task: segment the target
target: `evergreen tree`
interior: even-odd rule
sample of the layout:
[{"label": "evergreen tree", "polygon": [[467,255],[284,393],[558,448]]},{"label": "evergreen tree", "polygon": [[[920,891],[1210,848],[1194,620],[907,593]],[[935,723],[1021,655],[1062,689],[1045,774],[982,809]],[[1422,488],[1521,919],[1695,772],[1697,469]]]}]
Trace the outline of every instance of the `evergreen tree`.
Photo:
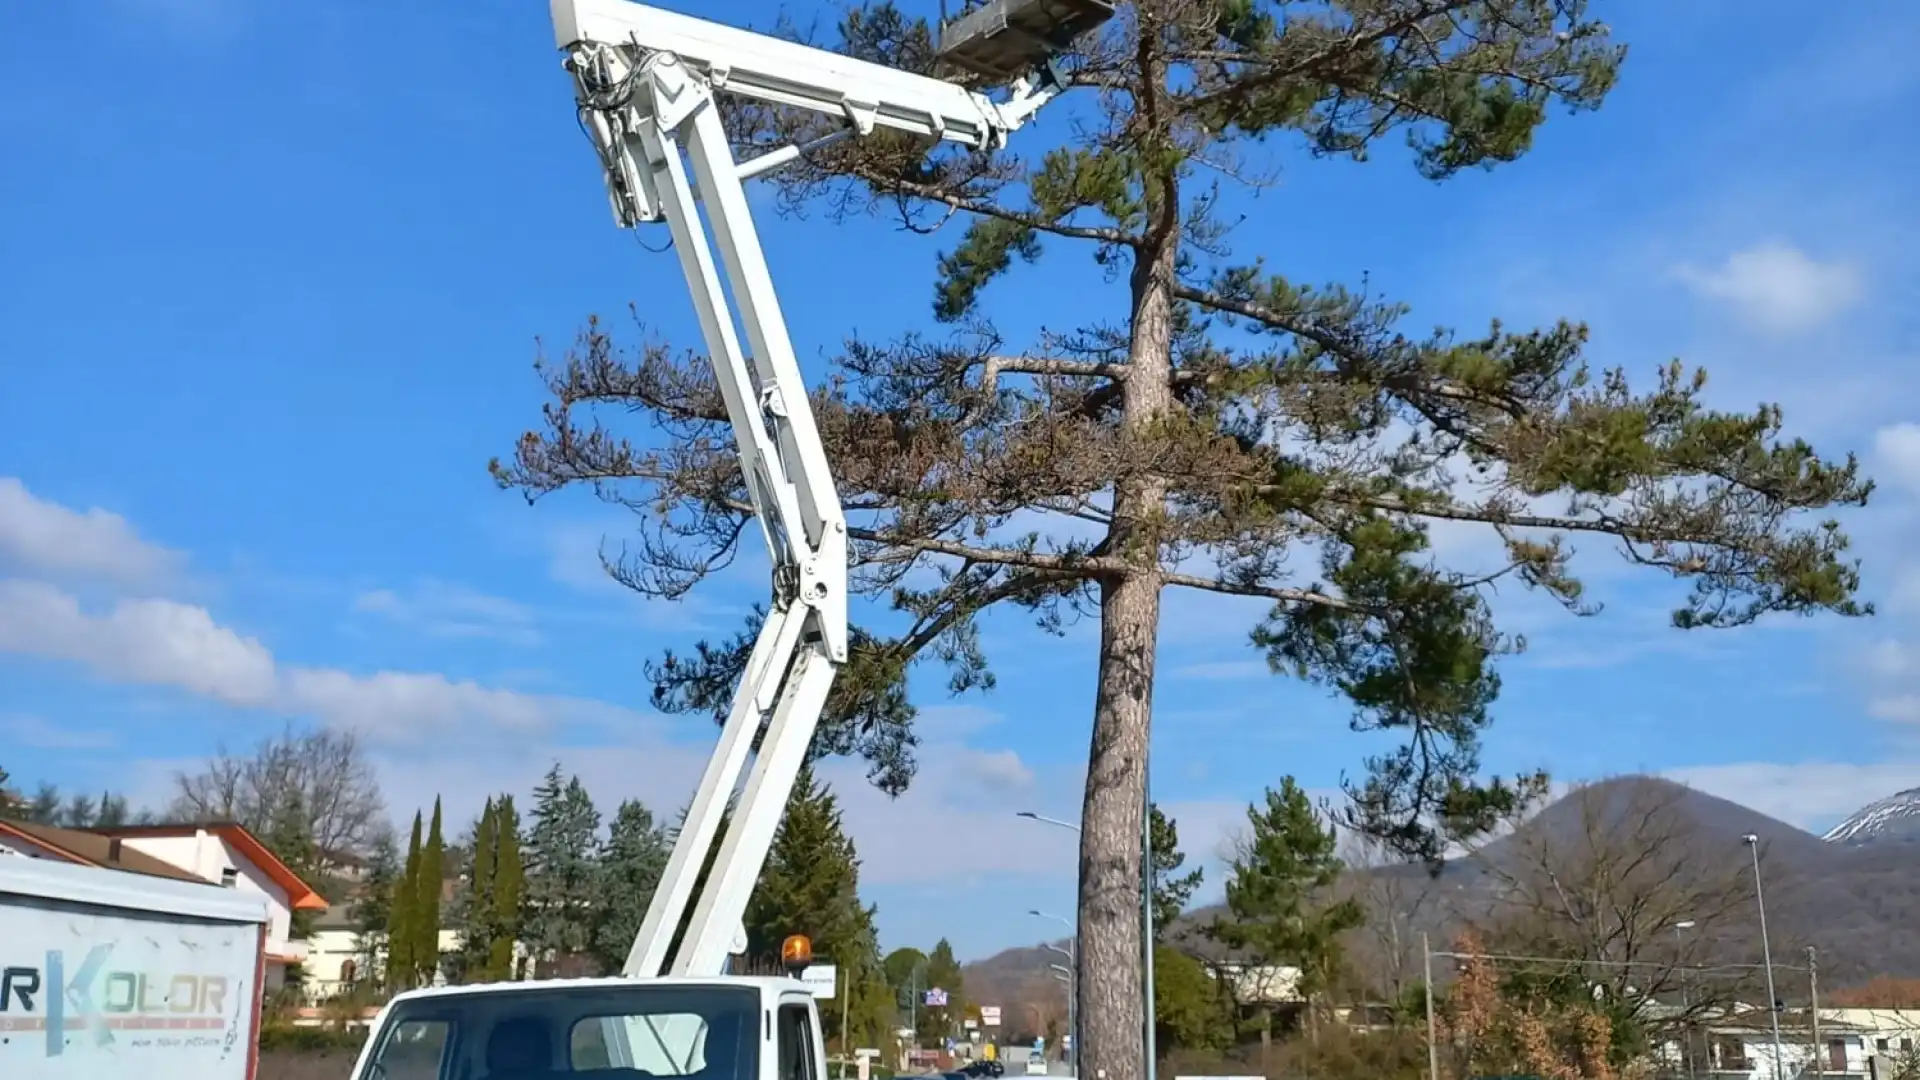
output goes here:
[{"label": "evergreen tree", "polygon": [[524,871],[521,854],[520,821],[511,796],[503,794],[495,805],[495,837],[492,939],[485,975],[488,980],[499,981],[512,977],[515,946],[521,936],[524,890]]},{"label": "evergreen tree", "polygon": [[1186,859],[1180,850],[1176,823],[1164,814],[1156,804],[1151,806],[1149,841],[1152,867],[1152,913],[1155,941],[1163,940],[1167,929],[1184,911],[1203,879],[1203,870],[1197,867],[1186,874],[1178,873]]},{"label": "evergreen tree", "polygon": [[376,836],[367,860],[367,874],[353,900],[350,913],[355,934],[355,951],[359,969],[372,979],[384,981],[379,961],[387,946],[396,894],[401,878],[401,868],[391,832],[382,832]]},{"label": "evergreen tree", "polygon": [[[837,798],[829,787],[818,781],[809,765],[800,771],[745,917],[750,955],[776,956],[782,939],[791,934],[805,934],[811,939],[816,955],[836,965],[838,977],[846,982],[847,1024],[852,1032],[870,1031],[883,1022],[893,997],[880,963],[874,907],[862,903],[858,891],[859,860],[851,839],[845,834]],[[829,1010],[822,1023],[830,1041],[843,1044],[848,1037],[838,1010]]]},{"label": "evergreen tree", "polygon": [[1201,1052],[1220,1052],[1232,1047],[1236,1036],[1236,1005],[1223,981],[1214,977],[1199,960],[1176,949],[1156,943],[1154,985],[1156,1036],[1159,1053],[1166,1054],[1178,1050]]},{"label": "evergreen tree", "polygon": [[94,826],[98,828],[114,828],[124,826],[130,823],[133,816],[125,796],[110,792],[102,793],[95,815]]},{"label": "evergreen tree", "polygon": [[471,831],[471,857],[448,922],[459,934],[459,944],[454,954],[445,960],[449,978],[457,983],[482,979],[490,961],[495,932],[495,903],[494,898],[497,839],[496,803],[489,797]]},{"label": "evergreen tree", "polygon": [[1336,853],[1337,832],[1315,809],[1305,791],[1290,776],[1283,779],[1280,790],[1266,789],[1263,806],[1248,806],[1249,836],[1228,868],[1226,903],[1230,917],[1216,920],[1206,930],[1215,940],[1248,956],[1251,963],[1299,968],[1301,974],[1300,993],[1310,1001],[1329,986],[1341,961],[1339,935],[1363,922],[1363,911],[1353,898],[1336,899],[1332,892],[1344,865]]},{"label": "evergreen tree", "polygon": [[417,955],[414,944],[417,934],[417,919],[414,909],[417,904],[422,856],[422,816],[416,811],[402,873],[393,891],[393,897],[388,914],[388,951],[386,983],[390,989],[402,990],[413,987]]},{"label": "evergreen tree", "polygon": [[[1046,628],[1089,608],[1100,618],[1081,837],[1079,935],[1100,986],[1085,988],[1086,1075],[1139,1078],[1141,920],[1114,899],[1146,888],[1139,832],[1163,593],[1172,588],[1258,599],[1267,609],[1250,640],[1276,672],[1336,689],[1379,746],[1350,792],[1350,822],[1430,861],[1541,793],[1543,777],[1486,778],[1479,753],[1512,637],[1497,630],[1487,587],[1498,576],[1589,614],[1565,538],[1579,535],[1680,586],[1676,628],[1736,627],[1776,613],[1860,615],[1859,570],[1835,516],[1871,491],[1852,458],[1828,459],[1784,432],[1781,409],[1723,410],[1705,401],[1705,378],[1674,362],[1643,385],[1589,364],[1585,325],[1431,330],[1375,286],[1316,285],[1228,242],[1249,183],[1307,158],[1391,162],[1435,181],[1522,158],[1549,114],[1597,108],[1614,85],[1625,51],[1583,0],[1120,0],[1111,23],[1062,47],[1061,133],[987,153],[897,133],[845,141],[772,174],[783,195],[848,215],[881,211],[922,232],[956,218],[933,262],[930,322],[893,341],[852,341],[813,399],[841,498],[861,509],[849,535],[853,583],[899,616],[850,632],[851,656],[820,723],[818,746],[868,758],[876,781],[896,792],[912,778],[915,712],[907,687],[915,660],[942,665],[954,691],[992,685],[979,619],[1001,603],[1037,612]],[[592,322],[564,363],[545,362],[544,429],[520,436],[494,475],[529,498],[580,485],[642,512],[645,542],[616,575],[638,591],[677,596],[730,560],[751,511],[706,355],[655,341],[628,351]],[[1100,315],[1011,338],[984,306],[1009,273],[1064,257],[1103,272],[1112,294],[1084,305]],[[938,30],[889,1],[853,6],[821,43],[871,61],[934,74]],[[725,715],[761,617],[739,634],[654,666],[655,700],[664,708]],[[744,143],[804,144],[842,121],[793,109],[734,109],[731,135]],[[1449,565],[1429,544],[1434,522],[1484,537],[1500,565]],[[1379,221],[1393,206],[1342,207],[1353,221]],[[625,414],[644,435],[630,440],[605,419]]]},{"label": "evergreen tree", "polygon": [[947,1005],[923,1007],[921,1015],[920,1034],[925,1039],[944,1039],[957,1031],[966,1009],[961,968],[947,939],[941,938],[929,954],[925,971],[927,987],[944,990],[947,995]]},{"label": "evergreen tree", "polygon": [[596,878],[595,849],[600,816],[577,776],[565,779],[557,762],[536,790],[526,842],[524,940],[537,957],[558,960],[587,953],[592,944]]},{"label": "evergreen tree", "polygon": [[431,985],[439,965],[439,935],[441,927],[441,899],[444,886],[445,847],[443,835],[441,800],[436,796],[427,840],[421,854],[411,913],[414,924],[410,944],[415,985]]},{"label": "evergreen tree", "polygon": [[593,951],[603,972],[611,974],[621,971],[669,858],[670,843],[664,830],[655,823],[652,813],[638,800],[627,800],[619,806],[598,860],[598,905],[594,914]]},{"label": "evergreen tree", "polygon": [[[259,837],[262,843],[297,876],[308,882],[316,882],[320,868],[304,801],[298,792],[291,792],[283,803],[276,808]],[[291,916],[291,932],[297,937],[307,937],[312,931],[314,913],[309,911],[294,911]],[[103,799],[102,810],[107,805]]]}]

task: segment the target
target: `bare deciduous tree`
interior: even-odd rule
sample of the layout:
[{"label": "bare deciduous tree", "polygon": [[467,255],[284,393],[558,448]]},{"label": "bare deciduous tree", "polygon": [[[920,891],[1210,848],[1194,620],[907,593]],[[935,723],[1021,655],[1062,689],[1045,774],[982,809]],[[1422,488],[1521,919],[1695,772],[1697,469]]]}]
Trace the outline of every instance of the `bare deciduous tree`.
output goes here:
[{"label": "bare deciduous tree", "polygon": [[[1482,938],[1493,952],[1562,959],[1629,1014],[1646,1017],[1659,1013],[1668,1027],[1694,1022],[1728,1005],[1756,985],[1754,971],[1724,963],[1725,942],[1749,934],[1754,890],[1744,848],[1718,842],[1684,811],[1686,789],[1665,782],[1639,779],[1579,786],[1551,811],[1478,853],[1474,859],[1491,872],[1498,892],[1481,925]],[[1642,1004],[1657,1000],[1667,1008],[1644,1011]]]},{"label": "bare deciduous tree", "polygon": [[365,854],[390,827],[376,776],[356,733],[332,729],[299,730],[290,725],[279,734],[264,739],[246,756],[236,755],[223,746],[196,772],[179,771],[174,774],[175,795],[169,813],[180,818],[233,821],[262,834],[295,799],[306,815],[310,839],[324,861],[342,854]]}]

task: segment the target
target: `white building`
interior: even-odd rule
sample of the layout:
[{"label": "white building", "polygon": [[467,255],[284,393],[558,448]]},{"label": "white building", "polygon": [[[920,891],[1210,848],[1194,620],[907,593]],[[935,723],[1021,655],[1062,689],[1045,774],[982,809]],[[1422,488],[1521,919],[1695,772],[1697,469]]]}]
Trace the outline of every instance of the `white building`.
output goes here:
[{"label": "white building", "polygon": [[0,822],[0,853],[37,857],[187,880],[252,892],[266,898],[270,909],[264,987],[270,993],[284,985],[287,967],[307,960],[308,942],[292,934],[293,911],[325,911],[328,903],[247,830],[238,824],[215,822],[77,830],[15,822]]}]

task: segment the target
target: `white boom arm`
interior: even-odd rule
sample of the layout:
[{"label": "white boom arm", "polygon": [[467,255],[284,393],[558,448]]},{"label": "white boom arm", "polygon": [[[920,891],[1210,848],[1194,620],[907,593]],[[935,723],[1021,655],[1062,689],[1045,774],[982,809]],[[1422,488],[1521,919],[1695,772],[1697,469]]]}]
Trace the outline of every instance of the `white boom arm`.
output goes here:
[{"label": "white boom arm", "polygon": [[[624,0],[550,0],[557,44],[567,55],[582,120],[600,155],[617,222],[624,227],[665,220],[692,293],[708,352],[734,430],[749,498],[773,556],[774,598],[719,738],[624,969],[629,977],[720,974],[729,954],[743,947],[742,919],[837,670],[848,654],[846,521],[742,186],[744,179],[795,160],[811,148],[790,148],[736,164],[714,96],[716,91],[843,118],[857,136],[882,127],[983,148],[996,146],[1056,90],[1022,80],[1004,104],[956,85]],[[771,718],[704,889],[695,899],[695,884],[764,719]],[[694,909],[667,971],[668,949],[690,901]],[[705,202],[712,244],[695,201]]]}]

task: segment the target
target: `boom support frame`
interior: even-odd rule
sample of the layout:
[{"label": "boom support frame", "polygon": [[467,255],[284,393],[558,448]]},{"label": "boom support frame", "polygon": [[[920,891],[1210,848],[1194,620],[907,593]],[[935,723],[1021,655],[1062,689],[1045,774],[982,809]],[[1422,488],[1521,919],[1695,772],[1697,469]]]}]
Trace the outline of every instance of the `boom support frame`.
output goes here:
[{"label": "boom support frame", "polygon": [[[772,556],[774,596],[720,735],[623,970],[627,977],[722,974],[729,955],[745,948],[742,919],[838,669],[847,659],[847,524],[743,188],[745,180],[798,159],[815,147],[794,147],[735,162],[715,96],[720,92],[843,118],[848,136],[885,128],[991,150],[1061,88],[1043,71],[1016,81],[1004,102],[947,82],[623,0],[550,0],[556,39],[574,81],[580,117],[600,157],[616,222],[623,228],[664,221],[680,261],[736,441],[749,500]],[[695,888],[751,756],[753,760],[700,896]]]}]

